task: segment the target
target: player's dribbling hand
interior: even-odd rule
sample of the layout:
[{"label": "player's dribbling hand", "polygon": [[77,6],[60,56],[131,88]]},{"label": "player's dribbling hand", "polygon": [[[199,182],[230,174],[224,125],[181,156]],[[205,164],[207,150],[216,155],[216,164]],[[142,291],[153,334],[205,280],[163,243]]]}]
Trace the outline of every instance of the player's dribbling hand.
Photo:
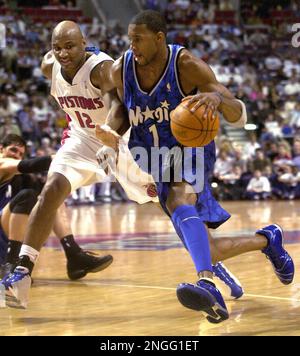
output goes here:
[{"label": "player's dribbling hand", "polygon": [[196,103],[190,110],[192,113],[196,112],[198,108],[202,105],[206,105],[206,108],[203,117],[206,119],[210,110],[212,113],[212,119],[214,119],[215,118],[217,114],[217,110],[222,101],[222,96],[220,93],[214,92],[208,93],[210,92],[206,93],[203,93],[192,96],[185,97],[182,101],[182,102],[187,101],[188,108],[191,104]]},{"label": "player's dribbling hand", "polygon": [[120,135],[109,127],[110,126],[105,125],[99,126],[101,125],[96,125],[96,136],[102,143],[102,144],[111,148],[117,152],[115,153],[118,153],[119,147]]}]

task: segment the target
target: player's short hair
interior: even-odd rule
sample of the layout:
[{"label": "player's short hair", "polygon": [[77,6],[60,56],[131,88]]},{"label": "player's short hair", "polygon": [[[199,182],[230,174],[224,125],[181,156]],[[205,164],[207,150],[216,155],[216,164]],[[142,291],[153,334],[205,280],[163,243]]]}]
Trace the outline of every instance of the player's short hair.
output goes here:
[{"label": "player's short hair", "polygon": [[23,138],[18,135],[14,134],[7,134],[9,135],[5,136],[1,143],[3,148],[10,146],[12,144],[16,144],[18,145],[26,148],[26,142]]},{"label": "player's short hair", "polygon": [[130,24],[142,25],[146,25],[148,29],[155,33],[162,32],[166,35],[167,35],[167,26],[166,21],[163,15],[156,11],[150,10],[146,10],[137,14],[130,22]]}]

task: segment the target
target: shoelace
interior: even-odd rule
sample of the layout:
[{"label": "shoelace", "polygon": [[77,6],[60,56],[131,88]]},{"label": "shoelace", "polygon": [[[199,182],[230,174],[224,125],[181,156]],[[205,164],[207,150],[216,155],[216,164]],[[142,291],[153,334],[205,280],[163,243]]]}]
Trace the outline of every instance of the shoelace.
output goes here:
[{"label": "shoelace", "polygon": [[224,281],[229,280],[229,282],[234,283],[235,283],[232,277],[230,277],[230,276],[223,267],[219,265],[219,270],[221,270],[220,276],[217,275],[217,277],[219,277],[222,281],[226,282]]},{"label": "shoelace", "polygon": [[[268,253],[267,259],[271,260],[272,258],[272,261],[274,264],[276,268],[280,268],[280,265],[282,265],[282,256],[278,256],[278,254],[274,252],[273,253],[272,251]],[[284,258],[286,258],[286,252],[284,255]]]}]

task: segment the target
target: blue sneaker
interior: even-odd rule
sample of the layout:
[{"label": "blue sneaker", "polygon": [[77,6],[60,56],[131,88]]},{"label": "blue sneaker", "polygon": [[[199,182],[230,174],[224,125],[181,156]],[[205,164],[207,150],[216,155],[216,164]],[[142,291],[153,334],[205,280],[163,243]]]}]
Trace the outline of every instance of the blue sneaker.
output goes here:
[{"label": "blue sneaker", "polygon": [[239,281],[225,266],[222,262],[218,262],[217,264],[213,265],[213,270],[214,276],[220,279],[226,286],[229,290],[229,294],[231,298],[237,299],[241,297],[244,293],[243,289],[240,282]]},{"label": "blue sneaker", "polygon": [[292,259],[284,248],[283,243],[283,232],[281,228],[277,225],[273,224],[256,231],[256,234],[262,235],[266,237],[268,241],[268,246],[261,251],[263,252],[272,264],[275,272],[277,276],[282,283],[286,285],[292,283],[294,276],[294,264]]},{"label": "blue sneaker", "polygon": [[195,284],[184,283],[180,284],[177,288],[177,297],[181,304],[187,308],[202,312],[208,321],[212,323],[219,323],[229,318],[229,315],[225,303],[221,294],[217,288],[213,285],[206,281],[202,279]]},{"label": "blue sneaker", "polygon": [[31,285],[31,278],[27,268],[22,267],[18,266],[15,270],[1,281],[1,284],[5,286],[6,292],[6,304],[11,307],[16,308],[26,309],[28,304],[29,292]]}]

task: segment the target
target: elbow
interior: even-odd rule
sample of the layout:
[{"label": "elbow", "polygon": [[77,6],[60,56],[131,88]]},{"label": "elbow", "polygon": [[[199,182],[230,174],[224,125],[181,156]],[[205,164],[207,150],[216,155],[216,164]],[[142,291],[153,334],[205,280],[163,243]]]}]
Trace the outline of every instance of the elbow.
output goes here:
[{"label": "elbow", "polygon": [[241,106],[241,112],[240,116],[238,120],[234,122],[230,122],[230,125],[237,128],[244,128],[247,122],[247,113],[245,104],[240,100],[236,99],[234,100],[238,101]]}]

